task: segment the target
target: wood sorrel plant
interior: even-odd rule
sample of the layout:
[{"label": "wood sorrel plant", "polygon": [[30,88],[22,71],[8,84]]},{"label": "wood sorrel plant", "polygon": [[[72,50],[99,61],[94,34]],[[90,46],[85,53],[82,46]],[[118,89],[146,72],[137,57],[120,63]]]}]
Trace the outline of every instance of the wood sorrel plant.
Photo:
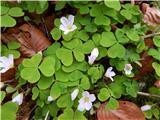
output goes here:
[{"label": "wood sorrel plant", "polygon": [[[18,108],[16,104],[13,103],[15,96],[19,95],[18,90],[23,88],[23,86],[30,84],[29,89],[22,94],[31,94],[32,101],[35,101],[36,107],[34,119],[39,119],[52,117],[53,119],[64,120],[85,120],[90,118],[86,116],[93,115],[101,102],[109,101],[105,108],[107,110],[113,110],[118,108],[119,104],[118,100],[123,100],[124,97],[132,98],[136,99],[140,87],[137,81],[131,79],[139,72],[137,68],[141,65],[141,58],[140,54],[147,49],[144,41],[141,36],[144,36],[146,31],[148,30],[146,26],[142,21],[142,15],[138,5],[133,5],[129,3],[121,4],[120,1],[109,1],[99,1],[95,2],[87,1],[80,2],[74,1],[57,1],[55,5],[55,10],[57,15],[53,22],[54,22],[54,27],[50,32],[53,42],[47,49],[42,52],[36,54],[30,58],[25,58],[22,63],[18,67],[16,77],[19,82],[15,89],[9,89],[10,93],[14,92],[12,102],[7,102],[1,107],[8,112],[8,105],[14,109],[14,113],[10,113],[15,117],[15,114]],[[160,76],[160,36],[154,36],[153,41],[156,48],[149,48],[148,54],[154,58],[152,65],[155,70],[155,75],[158,79]],[[32,10],[31,2],[24,1],[19,5],[23,10],[27,10],[29,12],[37,12],[37,14],[43,13],[48,7],[48,2],[38,2],[37,8],[34,5]],[[7,44],[8,48],[6,46],[2,46],[2,51],[4,51],[4,56],[6,56],[14,50],[20,47],[18,44],[14,43]],[[6,92],[2,91],[1,90],[2,102],[5,97]],[[13,53],[15,58],[20,57],[20,53]],[[151,87],[155,94],[159,89]],[[158,111],[155,117],[159,118],[160,113]],[[20,100],[16,97],[16,101],[22,101],[22,96]],[[23,7],[27,4],[27,8]],[[71,10],[67,10],[68,6]],[[11,26],[3,26],[7,28]],[[160,108],[156,108],[156,111]]]}]

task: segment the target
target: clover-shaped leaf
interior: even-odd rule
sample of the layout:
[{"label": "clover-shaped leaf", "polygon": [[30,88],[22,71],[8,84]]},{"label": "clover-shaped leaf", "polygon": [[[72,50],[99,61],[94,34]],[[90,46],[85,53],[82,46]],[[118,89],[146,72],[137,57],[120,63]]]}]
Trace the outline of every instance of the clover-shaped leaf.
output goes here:
[{"label": "clover-shaped leaf", "polygon": [[81,71],[77,70],[73,71],[69,76],[69,80],[72,81],[76,81],[82,78],[83,77],[83,73]]},{"label": "clover-shaped leaf", "polygon": [[61,33],[60,29],[57,28],[53,28],[55,29],[52,29],[51,33],[52,37],[55,41],[60,39],[61,37]]},{"label": "clover-shaped leaf", "polygon": [[138,33],[136,33],[138,32],[132,29],[131,29],[127,31],[126,34],[131,40],[135,42],[139,40],[140,40],[139,37]]},{"label": "clover-shaped leaf", "polygon": [[81,46],[80,45],[81,50],[84,54],[88,54],[93,50],[91,49],[95,48],[95,45],[93,41],[91,40],[89,40],[86,42]]},{"label": "clover-shaped leaf", "polygon": [[24,13],[22,9],[23,8],[17,7],[11,7],[13,8],[9,9],[8,14],[13,17],[20,17],[24,15]]},{"label": "clover-shaped leaf", "polygon": [[56,51],[56,55],[61,61],[65,66],[70,66],[73,62],[73,60],[72,51],[65,48],[60,48]]},{"label": "clover-shaped leaf", "polygon": [[40,74],[37,68],[25,68],[20,72],[22,73],[20,73],[22,78],[26,80],[28,80],[28,82],[33,83],[37,82],[40,78]]},{"label": "clover-shaped leaf", "polygon": [[69,74],[66,73],[60,69],[61,70],[56,71],[55,76],[57,81],[66,82],[70,81],[69,80]]},{"label": "clover-shaped leaf", "polygon": [[7,45],[9,49],[16,49],[20,48],[20,43],[19,43],[15,41],[11,41],[13,42],[9,42]]},{"label": "clover-shaped leaf", "polygon": [[108,55],[110,58],[114,58],[118,57],[119,58],[123,58],[125,55],[126,51],[124,47],[120,44],[119,45],[118,43],[114,45],[108,49]]},{"label": "clover-shaped leaf", "polygon": [[160,49],[156,49],[158,50],[152,48],[150,50],[149,48],[148,55],[149,55],[156,59],[160,61]]},{"label": "clover-shaped leaf", "polygon": [[103,32],[102,35],[100,42],[101,46],[105,47],[109,47],[116,43],[117,42],[115,37],[113,33],[111,32]]},{"label": "clover-shaped leaf", "polygon": [[110,25],[110,20],[107,16],[101,15],[97,16],[96,17],[94,20],[95,24],[98,25]]},{"label": "clover-shaped leaf", "polygon": [[54,81],[54,78],[52,77],[48,77],[42,76],[39,81],[38,84],[39,89],[43,89],[42,90],[49,88]]},{"label": "clover-shaped leaf", "polygon": [[108,110],[114,110],[118,108],[119,106],[119,104],[117,100],[113,98],[110,98],[108,103],[106,104],[105,109]]},{"label": "clover-shaped leaf", "polygon": [[83,53],[82,54],[81,50],[77,49],[74,49],[73,52],[74,55],[76,60],[79,62],[80,62],[84,61],[85,57]]},{"label": "clover-shaped leaf", "polygon": [[39,67],[40,71],[47,77],[49,77],[53,75],[55,71],[55,59],[53,57],[47,56],[49,57],[45,57],[43,61]]},{"label": "clover-shaped leaf", "polygon": [[101,87],[100,92],[98,95],[98,99],[103,102],[104,101],[105,101],[110,97],[110,93],[107,88],[102,88]]},{"label": "clover-shaped leaf", "polygon": [[85,75],[84,75],[81,80],[80,87],[85,90],[88,90],[90,87],[90,83],[89,78]]},{"label": "clover-shaped leaf", "polygon": [[36,100],[38,98],[39,94],[39,89],[37,87],[33,87],[32,90],[32,100]]},{"label": "clover-shaped leaf", "polygon": [[105,0],[104,2],[107,7],[112,8],[118,11],[121,9],[121,5],[119,0],[112,1],[108,0]]},{"label": "clover-shaped leaf", "polygon": [[62,92],[61,87],[59,83],[54,83],[51,88],[50,93],[50,97],[51,95],[54,100],[58,98],[61,94]]}]

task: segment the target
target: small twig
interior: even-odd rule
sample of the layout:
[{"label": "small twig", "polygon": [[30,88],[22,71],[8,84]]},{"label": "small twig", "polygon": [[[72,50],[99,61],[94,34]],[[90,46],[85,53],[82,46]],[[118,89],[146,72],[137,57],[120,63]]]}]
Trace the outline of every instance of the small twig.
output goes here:
[{"label": "small twig", "polygon": [[160,35],[160,32],[156,32],[158,33],[154,33],[142,36],[142,40],[143,39],[151,37],[158,35]]},{"label": "small twig", "polygon": [[138,92],[139,95],[148,96],[149,97],[153,97],[160,98],[160,96],[158,95],[148,93],[142,92]]}]

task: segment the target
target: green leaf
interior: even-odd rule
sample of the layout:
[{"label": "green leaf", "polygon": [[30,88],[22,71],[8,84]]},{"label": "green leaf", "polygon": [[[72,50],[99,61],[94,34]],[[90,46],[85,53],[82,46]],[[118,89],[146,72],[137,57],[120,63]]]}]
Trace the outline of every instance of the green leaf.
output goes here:
[{"label": "green leaf", "polygon": [[54,83],[51,88],[50,92],[50,96],[52,96],[54,100],[58,98],[61,94],[61,87],[58,83]]},{"label": "green leaf", "polygon": [[83,72],[87,71],[89,66],[88,67],[88,63],[84,61],[85,62],[80,62],[74,61],[73,64],[67,67],[66,66],[62,66],[62,70],[68,73],[68,72],[72,72],[76,70],[79,70]]},{"label": "green leaf", "polygon": [[88,40],[88,41],[84,43],[81,47],[82,52],[85,54],[89,54],[93,49],[94,47],[95,49],[95,46],[92,40]]},{"label": "green leaf", "polygon": [[[71,32],[69,32],[69,33],[65,35],[66,34],[62,34],[63,39],[66,41],[70,41],[73,37],[73,36],[75,33],[75,31]],[[59,26],[58,25],[58,27],[59,27]]]},{"label": "green leaf", "polygon": [[148,56],[149,55],[156,59],[160,61],[160,50],[155,50],[157,49],[150,48],[148,52]]},{"label": "green leaf", "polygon": [[129,95],[133,97],[137,97],[138,87],[138,85],[136,81],[125,81],[124,84],[126,87],[126,91],[128,94]]},{"label": "green leaf", "polygon": [[65,94],[61,96],[60,96],[57,101],[57,106],[60,108],[71,107],[73,105],[73,101],[71,99],[71,95],[69,94]]},{"label": "green leaf", "polygon": [[89,13],[89,9],[88,6],[81,6],[79,10],[80,12],[80,14],[88,14]]},{"label": "green leaf", "polygon": [[90,38],[89,37],[86,31],[82,30],[80,31],[78,31],[75,36],[75,37],[80,39],[84,41],[86,41]]},{"label": "green leaf", "polygon": [[40,71],[47,77],[48,77],[52,76],[55,72],[55,59],[53,57],[47,56],[49,57],[45,57],[43,61],[39,67]]},{"label": "green leaf", "polygon": [[56,55],[61,61],[65,66],[70,66],[73,62],[73,60],[72,51],[64,48],[59,48],[58,50],[57,48]]},{"label": "green leaf", "polygon": [[73,52],[74,55],[77,61],[80,62],[84,61],[85,57],[83,53],[78,49],[74,49]]},{"label": "green leaf", "polygon": [[110,20],[107,16],[101,15],[100,16],[96,16],[95,20],[94,18],[94,23],[97,25],[108,25],[106,26],[110,25]]},{"label": "green leaf", "polygon": [[104,47],[109,47],[116,43],[117,42],[115,37],[113,33],[111,32],[103,32],[102,35],[100,42],[100,44]]},{"label": "green leaf", "polygon": [[160,47],[160,36],[154,36],[153,39],[154,45],[158,47]]},{"label": "green leaf", "polygon": [[65,112],[58,117],[58,120],[73,120],[74,113],[72,109],[71,108],[67,108],[63,111]]},{"label": "green leaf", "polygon": [[55,18],[54,23],[54,24],[58,29],[60,27],[61,23],[61,22],[59,18]]},{"label": "green leaf", "polygon": [[56,41],[60,39],[61,37],[61,30],[57,28],[53,28],[51,32],[52,38]]},{"label": "green leaf", "polygon": [[20,48],[21,45],[19,45],[21,44],[15,41],[12,41],[7,44],[7,45],[9,49],[16,49]]},{"label": "green leaf", "polygon": [[42,76],[39,81],[38,84],[39,89],[43,89],[42,90],[49,88],[54,81],[54,78],[52,77],[46,77]]},{"label": "green leaf", "polygon": [[61,70],[56,71],[55,75],[56,79],[57,80],[63,82],[68,82],[69,80],[69,75],[60,69]]},{"label": "green leaf", "polygon": [[107,56],[107,48],[102,47],[98,47],[99,53],[99,54],[96,60],[99,60],[104,57]]},{"label": "green leaf", "polygon": [[76,38],[70,41],[62,41],[62,43],[64,46],[65,47],[72,50],[77,47],[81,45],[82,45],[82,41],[79,39]]},{"label": "green leaf", "polygon": [[20,53],[18,50],[8,50],[8,51],[7,55],[12,54],[13,54],[13,55],[15,59],[19,58],[21,54]]},{"label": "green leaf", "polygon": [[87,90],[90,88],[90,82],[88,77],[84,75],[81,80],[80,87],[82,87],[82,89]]},{"label": "green leaf", "polygon": [[18,110],[18,105],[16,103],[10,102],[6,102],[8,103],[4,103],[1,108],[1,120],[16,120],[16,114]]},{"label": "green leaf", "polygon": [[55,5],[55,11],[58,11],[64,8],[66,4],[66,1],[57,1]]},{"label": "green leaf", "polygon": [[160,77],[160,64],[156,62],[154,62],[153,61],[152,66],[155,70],[156,74]]},{"label": "green leaf", "polygon": [[1,15],[7,14],[8,13],[9,7],[4,6],[0,6],[1,11],[0,14]]},{"label": "green leaf", "polygon": [[113,0],[115,1],[108,0],[104,0],[105,5],[110,8],[112,8],[118,11],[121,9],[121,5],[119,0]]},{"label": "green leaf", "polygon": [[23,8],[17,7],[13,7],[10,9],[9,10],[8,14],[13,17],[20,17],[24,15],[24,13],[22,9]]},{"label": "green leaf", "polygon": [[97,33],[95,33],[94,35],[93,33],[92,40],[93,40],[95,45],[98,46],[100,45],[101,35]]},{"label": "green leaf", "polygon": [[93,17],[100,16],[98,15],[102,14],[101,7],[99,4],[95,4],[95,6],[94,4],[90,11],[90,15]]},{"label": "green leaf", "polygon": [[126,34],[131,40],[135,42],[140,40],[139,37],[138,33],[134,30],[132,29],[131,29],[127,31]]},{"label": "green leaf", "polygon": [[120,44],[119,45],[118,43],[114,45],[108,49],[108,55],[110,58],[114,58],[118,57],[119,58],[123,58],[125,55],[126,51],[124,47]]},{"label": "green leaf", "polygon": [[132,19],[132,15],[130,11],[126,10],[124,10],[124,9],[120,11],[120,14],[126,18],[127,20],[131,20]]},{"label": "green leaf", "polygon": [[82,78],[83,77],[83,73],[78,70],[76,70],[72,72],[69,76],[69,80],[72,81],[76,81]]},{"label": "green leaf", "polygon": [[125,32],[121,29],[117,29],[115,33],[117,39],[119,43],[125,44],[129,42],[129,40],[125,34]]},{"label": "green leaf", "polygon": [[32,90],[32,100],[36,100],[38,98],[39,94],[39,89],[37,87],[33,87]]},{"label": "green leaf", "polygon": [[10,16],[8,15],[5,15],[1,16],[1,22],[0,20],[1,25],[0,26],[3,27],[14,27],[16,24],[16,20]]},{"label": "green leaf", "polygon": [[108,110],[114,110],[118,108],[119,106],[119,104],[117,100],[113,98],[110,98],[108,103],[106,104],[105,109]]},{"label": "green leaf", "polygon": [[1,104],[4,99],[6,95],[6,92],[4,91],[0,91],[0,97],[1,95],[0,100],[0,102]]},{"label": "green leaf", "polygon": [[37,68],[42,59],[42,55],[38,53],[39,54],[37,54],[31,57],[33,58],[29,59],[24,59],[22,63],[24,67],[36,67]]},{"label": "green leaf", "polygon": [[100,92],[98,95],[98,99],[103,102],[104,101],[106,101],[110,96],[110,94],[107,88],[102,88],[101,87]]},{"label": "green leaf", "polygon": [[32,83],[36,83],[40,78],[40,74],[37,68],[24,68],[21,72],[20,74],[23,79],[28,80],[28,82]]}]

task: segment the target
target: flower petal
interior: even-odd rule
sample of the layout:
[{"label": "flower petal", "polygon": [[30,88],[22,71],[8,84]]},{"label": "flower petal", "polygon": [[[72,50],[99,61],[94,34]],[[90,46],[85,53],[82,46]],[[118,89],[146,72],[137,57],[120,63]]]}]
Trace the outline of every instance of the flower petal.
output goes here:
[{"label": "flower petal", "polygon": [[79,89],[75,89],[71,94],[71,97],[72,101],[75,100],[79,92]]},{"label": "flower petal", "polygon": [[72,26],[74,22],[74,16],[73,15],[69,15],[68,18],[68,24]]},{"label": "flower petal", "polygon": [[21,105],[23,101],[23,93],[21,93],[19,94],[11,100],[13,101],[11,102],[14,102],[18,104],[19,105]]},{"label": "flower petal", "polygon": [[61,24],[59,28],[60,30],[64,31],[68,31],[67,27],[62,24]]},{"label": "flower petal", "polygon": [[48,96],[48,99],[47,99],[49,102],[54,100],[52,96]]},{"label": "flower petal", "polygon": [[150,110],[152,106],[150,105],[145,105],[141,107],[141,110],[144,111]]},{"label": "flower petal", "polygon": [[85,109],[83,104],[79,104],[77,109],[80,111],[84,111],[84,109]]},{"label": "flower petal", "polygon": [[96,98],[94,94],[90,94],[89,98],[91,102],[93,102],[97,99]]},{"label": "flower petal", "polygon": [[88,96],[87,97],[89,96],[89,92],[88,91],[84,91],[82,94],[83,98],[84,97]]},{"label": "flower petal", "polygon": [[73,30],[77,29],[76,25],[73,25],[70,31],[75,31]]},{"label": "flower petal", "polygon": [[86,103],[85,104],[85,108],[87,111],[91,109],[92,107],[92,102],[88,102]]},{"label": "flower petal", "polygon": [[68,25],[68,21],[66,17],[61,17],[60,20],[63,25],[66,26]]}]

